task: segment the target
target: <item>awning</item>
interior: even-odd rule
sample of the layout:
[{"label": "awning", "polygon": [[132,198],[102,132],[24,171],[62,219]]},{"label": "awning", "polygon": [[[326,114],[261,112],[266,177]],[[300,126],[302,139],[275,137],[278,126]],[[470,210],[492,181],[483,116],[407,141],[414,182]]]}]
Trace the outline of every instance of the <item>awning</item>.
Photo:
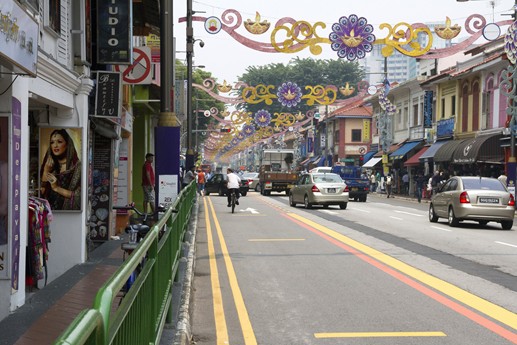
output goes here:
[{"label": "awning", "polygon": [[434,156],[434,161],[437,162],[452,162],[452,158],[455,150],[461,143],[469,139],[463,139],[459,140],[452,140],[448,141],[438,149]]},{"label": "awning", "polygon": [[366,162],[370,160],[374,155],[374,154],[378,152],[376,151],[371,151],[367,152],[367,153],[363,155],[363,161]]},{"label": "awning", "polygon": [[404,144],[395,151],[388,156],[392,159],[403,159],[407,153],[413,149],[422,142],[420,141],[416,141],[412,142],[408,142]]},{"label": "awning", "polygon": [[469,164],[479,162],[498,163],[504,161],[504,150],[500,145],[501,134],[494,134],[490,135],[482,135],[475,138],[467,139],[460,143],[454,152],[452,159],[452,163],[457,164]]},{"label": "awning", "polygon": [[[392,144],[389,149],[388,154],[395,151],[404,144],[402,143],[398,143],[400,144]],[[374,157],[382,157],[384,153],[385,152],[381,150],[374,154]]]},{"label": "awning", "polygon": [[311,157],[309,162],[312,163],[319,161],[320,157],[321,156],[314,156],[312,157]]},{"label": "awning", "polygon": [[440,140],[442,141],[437,141],[431,145],[425,153],[421,156],[420,155],[420,160],[431,159],[433,159],[436,153],[440,147],[450,141],[448,140]]},{"label": "awning", "polygon": [[414,155],[407,160],[404,164],[406,166],[417,166],[421,164],[420,157],[429,150],[431,146],[426,146],[424,147]]},{"label": "awning", "polygon": [[372,158],[364,164],[363,163],[362,168],[371,168],[378,164],[381,160],[382,162],[382,157],[376,157]]}]

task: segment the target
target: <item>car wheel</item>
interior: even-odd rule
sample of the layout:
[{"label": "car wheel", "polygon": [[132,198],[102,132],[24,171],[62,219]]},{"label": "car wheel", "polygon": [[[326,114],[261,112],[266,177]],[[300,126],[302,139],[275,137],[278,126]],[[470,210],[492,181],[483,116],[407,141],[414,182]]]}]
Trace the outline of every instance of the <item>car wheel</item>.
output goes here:
[{"label": "car wheel", "polygon": [[367,196],[365,195],[363,196],[361,201],[364,202],[368,201],[367,200]]},{"label": "car wheel", "polygon": [[218,191],[218,195],[221,196],[225,195],[224,194],[223,189],[221,186]]},{"label": "car wheel", "polygon": [[455,217],[454,211],[452,207],[449,208],[448,217],[448,222],[449,226],[454,227],[458,225],[459,224],[459,220]]},{"label": "car wheel", "polygon": [[205,195],[207,196],[211,195],[209,194],[211,193],[205,190]]},{"label": "car wheel", "polygon": [[340,209],[346,209],[347,208],[347,204],[349,203],[346,202],[344,203],[342,203],[339,205]]},{"label": "car wheel", "polygon": [[488,224],[488,221],[484,220],[477,222],[480,224],[478,225],[484,226]]},{"label": "car wheel", "polygon": [[254,189],[256,192],[260,192],[260,189],[258,184],[257,184]]},{"label": "car wheel", "polygon": [[437,222],[439,217],[436,214],[434,210],[434,206],[431,204],[429,208],[429,212],[428,214],[430,223],[431,222]]},{"label": "car wheel", "polygon": [[264,191],[264,195],[267,196],[269,196],[271,193],[271,191]]},{"label": "car wheel", "polygon": [[289,194],[289,202],[291,207],[296,207],[296,203],[294,202],[294,198],[292,194]]},{"label": "car wheel", "polygon": [[241,192],[242,197],[243,196],[246,196],[247,195],[247,191],[245,191]]},{"label": "car wheel", "polygon": [[509,220],[511,221],[502,221],[501,224],[503,230],[509,230],[511,229],[513,225],[513,221]]},{"label": "car wheel", "polygon": [[330,205],[326,204],[322,206],[324,207],[323,208],[327,209],[330,207],[328,206]]},{"label": "car wheel", "polygon": [[307,195],[305,195],[304,200],[304,205],[306,209],[310,209],[312,208],[312,204],[309,201],[309,199]]}]

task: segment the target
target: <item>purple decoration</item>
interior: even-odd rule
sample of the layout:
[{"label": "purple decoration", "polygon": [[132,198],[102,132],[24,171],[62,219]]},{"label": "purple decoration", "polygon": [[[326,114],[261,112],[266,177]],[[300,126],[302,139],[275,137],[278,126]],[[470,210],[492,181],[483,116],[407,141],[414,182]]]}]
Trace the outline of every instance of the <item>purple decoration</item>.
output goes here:
[{"label": "purple decoration", "polygon": [[254,117],[255,123],[260,127],[267,127],[271,121],[271,114],[267,111],[262,109],[257,112]]},{"label": "purple decoration", "polygon": [[301,89],[296,83],[290,82],[286,82],[281,85],[278,90],[277,96],[279,101],[283,106],[287,106],[289,108],[295,107],[301,100],[302,94]]},{"label": "purple decoration", "polygon": [[242,129],[242,133],[244,133],[244,135],[248,137],[254,134],[255,132],[255,127],[251,125],[244,125]]},{"label": "purple decoration", "polygon": [[507,55],[509,61],[514,65],[517,61],[517,22],[513,22],[513,24],[509,27],[504,39],[505,43],[505,48],[504,48]]},{"label": "purple decoration", "polygon": [[339,22],[332,25],[332,31],[329,36],[331,42],[331,48],[338,53],[338,57],[342,58],[346,58],[350,61],[357,59],[361,59],[365,57],[367,52],[371,52],[376,38],[373,34],[373,25],[367,24],[367,20],[363,17],[358,18],[355,14],[348,17],[344,16],[339,19]]}]

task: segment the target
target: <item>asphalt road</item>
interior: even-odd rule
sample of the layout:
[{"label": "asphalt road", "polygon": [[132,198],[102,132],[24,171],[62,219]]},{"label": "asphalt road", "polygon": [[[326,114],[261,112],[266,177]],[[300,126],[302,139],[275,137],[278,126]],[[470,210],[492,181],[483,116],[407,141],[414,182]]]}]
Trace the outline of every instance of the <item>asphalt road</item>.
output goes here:
[{"label": "asphalt road", "polygon": [[498,223],[482,227],[473,223],[450,229],[444,221],[430,223],[427,218],[427,205],[396,198],[369,197],[366,203],[350,202],[346,210],[315,208],[311,210],[290,207],[286,196],[278,194],[267,198],[251,191],[240,203],[233,215],[226,206],[226,198],[215,196],[206,197],[201,200],[196,243],[196,256],[191,325],[195,344],[277,344],[281,345],[318,344],[517,344],[517,231],[501,231]]}]

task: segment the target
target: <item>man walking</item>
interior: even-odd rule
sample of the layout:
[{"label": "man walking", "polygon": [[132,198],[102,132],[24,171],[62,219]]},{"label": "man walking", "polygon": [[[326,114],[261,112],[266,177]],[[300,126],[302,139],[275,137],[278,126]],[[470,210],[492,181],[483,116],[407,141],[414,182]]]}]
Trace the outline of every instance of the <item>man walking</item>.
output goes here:
[{"label": "man walking", "polygon": [[386,188],[387,198],[390,198],[392,191],[392,186],[393,180],[391,175],[387,175],[385,185],[386,183]]},{"label": "man walking", "polygon": [[154,170],[152,164],[155,156],[151,153],[147,153],[145,157],[146,159],[142,169],[142,185],[144,197],[143,206],[143,212],[147,214],[148,206],[149,205],[152,213],[154,213],[155,194],[154,191],[155,181],[155,177]]},{"label": "man walking", "polygon": [[198,193],[200,196],[204,196],[205,183],[206,181],[205,174],[202,169],[198,169],[197,174],[197,187]]},{"label": "man walking", "polygon": [[419,204],[420,203],[422,198],[423,192],[424,187],[426,187],[426,180],[428,180],[424,177],[422,172],[419,172],[417,176],[415,184],[416,188],[416,193]]}]

